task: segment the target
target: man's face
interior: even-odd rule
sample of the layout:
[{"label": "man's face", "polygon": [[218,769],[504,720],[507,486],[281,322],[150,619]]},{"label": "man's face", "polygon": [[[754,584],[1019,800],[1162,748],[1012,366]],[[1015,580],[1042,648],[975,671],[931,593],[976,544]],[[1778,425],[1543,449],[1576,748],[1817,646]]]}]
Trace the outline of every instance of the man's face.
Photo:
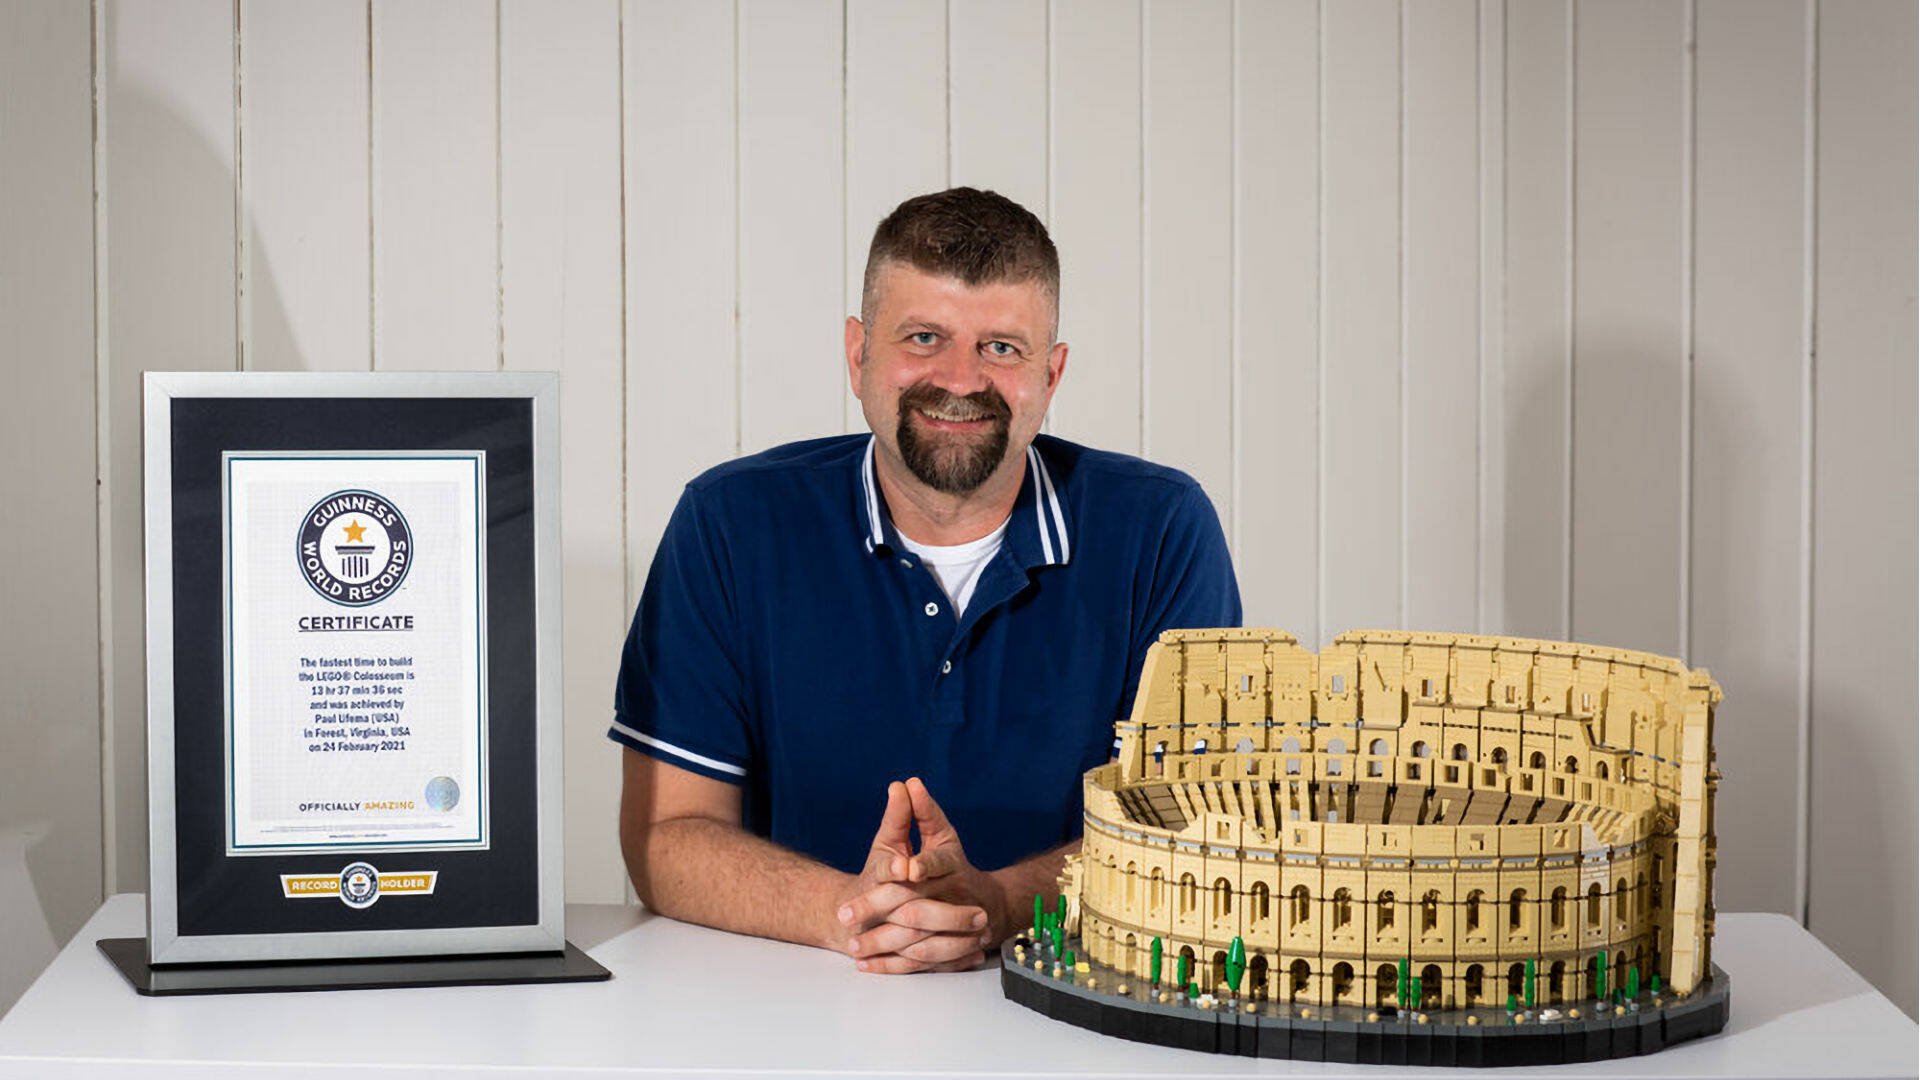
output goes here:
[{"label": "man's face", "polygon": [[922,485],[947,495],[970,496],[1004,467],[1015,469],[1041,424],[1064,367],[1067,347],[1053,342],[1054,306],[1038,281],[970,286],[956,278],[927,274],[904,264],[888,263],[879,271],[871,325],[848,319],[846,345],[851,382],[883,452]]}]

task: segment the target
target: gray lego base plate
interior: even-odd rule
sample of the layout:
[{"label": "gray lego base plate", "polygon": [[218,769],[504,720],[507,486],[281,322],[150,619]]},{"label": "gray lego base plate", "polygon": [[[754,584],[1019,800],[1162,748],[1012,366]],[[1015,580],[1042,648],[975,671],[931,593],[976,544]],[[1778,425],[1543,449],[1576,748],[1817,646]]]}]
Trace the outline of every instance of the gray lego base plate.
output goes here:
[{"label": "gray lego base plate", "polygon": [[[1347,1006],[1309,1006],[1304,1017],[1298,1005],[1266,1001],[1224,1000],[1207,1009],[1179,998],[1162,1005],[1139,980],[1095,964],[1087,974],[1052,976],[1052,958],[1043,947],[1027,952],[1025,963],[1015,958],[1016,939],[1001,948],[1002,986],[1007,998],[1059,1021],[1120,1038],[1215,1053],[1334,1062],[1460,1066],[1549,1065],[1636,1056],[1722,1031],[1728,1018],[1730,985],[1726,973],[1715,965],[1710,979],[1684,998],[1663,997],[1656,1007],[1648,997],[1618,1016],[1608,1007],[1593,1015],[1594,1001],[1570,1002],[1562,1009],[1579,1008],[1582,1017],[1541,1018],[1542,1009],[1516,1019],[1503,1009],[1434,1010],[1421,1015]],[[1030,966],[1042,959],[1043,971]]]}]

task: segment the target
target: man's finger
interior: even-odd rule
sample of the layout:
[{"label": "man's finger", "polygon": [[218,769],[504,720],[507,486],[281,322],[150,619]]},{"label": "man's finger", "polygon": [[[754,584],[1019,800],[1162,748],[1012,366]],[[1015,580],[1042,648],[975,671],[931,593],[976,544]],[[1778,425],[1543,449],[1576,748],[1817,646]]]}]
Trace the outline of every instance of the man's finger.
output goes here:
[{"label": "man's finger", "polygon": [[923,896],[918,896],[899,905],[887,917],[887,922],[933,932],[977,933],[986,930],[987,913],[978,906],[953,903]]},{"label": "man's finger", "polygon": [[871,848],[861,876],[865,879],[874,882],[907,881],[911,872],[911,856],[877,843]]},{"label": "man's finger", "polygon": [[919,898],[919,894],[904,884],[888,882],[876,886],[843,903],[837,914],[842,925],[853,927],[865,927],[888,917],[904,904]]},{"label": "man's finger", "polygon": [[929,932],[888,922],[882,922],[871,929],[852,938],[845,947],[848,954],[858,959],[898,953],[932,936]]},{"label": "man's finger", "polygon": [[978,950],[966,956],[953,961],[933,965],[925,970],[932,972],[967,971],[977,968],[985,962],[986,956],[984,950]]},{"label": "man's finger", "polygon": [[884,923],[849,942],[848,953],[858,959],[896,954],[927,962],[942,962],[962,957],[971,952],[984,949],[983,935],[973,932],[954,934],[931,933],[891,923]]},{"label": "man's finger", "polygon": [[868,859],[868,872],[885,879],[896,880],[905,872],[904,858],[911,850],[910,832],[914,819],[911,797],[906,785],[896,781],[888,785],[886,806],[872,845],[873,850]]},{"label": "man's finger", "polygon": [[956,844],[930,849],[925,848],[909,860],[906,879],[911,882],[923,882],[953,874],[969,865],[962,850]]},{"label": "man's finger", "polygon": [[911,801],[913,816],[919,827],[923,847],[951,838],[957,839],[957,835],[944,812],[920,778],[914,777],[908,780],[906,786]]},{"label": "man's finger", "polygon": [[861,971],[882,974],[901,974],[964,971],[979,967],[985,961],[985,953],[979,949],[969,954],[951,961],[930,963],[895,954],[884,955],[859,961],[857,966]]}]

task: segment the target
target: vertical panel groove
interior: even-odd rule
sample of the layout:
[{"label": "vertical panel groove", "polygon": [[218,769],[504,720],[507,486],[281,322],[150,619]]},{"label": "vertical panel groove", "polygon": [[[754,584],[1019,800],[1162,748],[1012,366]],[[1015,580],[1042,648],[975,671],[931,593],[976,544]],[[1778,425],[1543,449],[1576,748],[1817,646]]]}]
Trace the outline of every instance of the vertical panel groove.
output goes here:
[{"label": "vertical panel groove", "polygon": [[[843,283],[848,280],[850,257],[845,237],[850,227],[851,218],[852,126],[850,120],[850,82],[852,39],[852,12],[849,0],[841,0],[840,141],[842,154],[839,208],[842,225],[841,233],[839,279]],[[849,431],[851,402],[847,394],[841,393],[841,432]],[[847,307],[847,297],[843,294],[842,308]]]},{"label": "vertical panel groove", "polygon": [[1810,867],[1813,836],[1811,799],[1813,746],[1812,741],[1813,582],[1815,528],[1813,490],[1815,441],[1814,437],[1817,351],[1817,271],[1819,15],[1818,0],[1806,0],[1806,51],[1804,72],[1803,275],[1800,518],[1800,654],[1797,675],[1797,749],[1800,765],[1796,792],[1795,913],[1802,926],[1810,926]]},{"label": "vertical panel groove", "polygon": [[496,371],[506,371],[505,334],[504,201],[504,174],[505,146],[503,139],[503,118],[502,99],[504,76],[502,60],[502,31],[501,0],[493,0],[494,62],[494,230],[495,280],[494,297],[496,340]]},{"label": "vertical panel groove", "polygon": [[90,0],[89,21],[90,42],[91,194],[93,317],[93,352],[96,545],[95,577],[98,602],[96,617],[96,685],[98,696],[98,747],[100,752],[102,845],[100,856],[103,898],[118,891],[116,774],[112,686],[112,643],[111,508],[108,496],[111,427],[108,382],[106,278],[104,83],[105,31],[100,0]]},{"label": "vertical panel groove", "polygon": [[250,231],[246,218],[245,117],[244,65],[245,55],[243,8],[242,0],[232,0],[233,34],[232,50],[234,169],[235,289],[236,370],[248,370],[251,352],[252,313],[247,298],[249,283]]},{"label": "vertical panel groove", "polygon": [[1140,54],[1140,248],[1141,252],[1139,312],[1141,350],[1139,408],[1139,444],[1141,457],[1151,458],[1152,452],[1149,437],[1151,348],[1150,344],[1149,293],[1149,267],[1151,263],[1149,209],[1152,177],[1149,151],[1152,87],[1149,76],[1152,45],[1149,12],[1153,0],[1140,0],[1139,12],[1141,49]]},{"label": "vertical panel groove", "polygon": [[1474,587],[1475,605],[1472,628],[1475,633],[1485,633],[1484,569],[1486,560],[1486,532],[1484,524],[1488,448],[1486,426],[1486,303],[1487,281],[1485,251],[1487,184],[1485,162],[1488,137],[1485,124],[1486,66],[1484,5],[1476,3],[1474,11],[1474,80],[1477,97],[1475,115],[1475,187],[1476,191],[1474,231],[1478,248],[1475,269],[1475,338],[1476,346],[1475,367],[1476,403],[1475,426]]},{"label": "vertical panel groove", "polygon": [[[1046,0],[1043,15],[1045,40],[1043,54],[1045,67],[1043,115],[1041,119],[1043,132],[1043,195],[1046,205],[1042,216],[1050,231],[1055,220],[1053,130],[1054,67],[1054,6],[1051,0]],[[1057,339],[1058,300],[1056,296],[1055,307],[1056,337]],[[1043,417],[1043,422],[1050,423],[1050,417]]]},{"label": "vertical panel groove", "polygon": [[1317,117],[1316,176],[1316,329],[1316,377],[1315,436],[1316,440],[1315,531],[1315,610],[1312,646],[1317,649],[1326,641],[1326,523],[1327,485],[1324,480],[1327,458],[1326,422],[1326,374],[1327,314],[1325,281],[1327,242],[1325,214],[1326,162],[1326,0],[1318,0],[1316,12],[1316,113]]},{"label": "vertical panel groove", "polygon": [[1409,263],[1408,255],[1409,199],[1407,168],[1409,141],[1407,110],[1409,63],[1407,43],[1409,24],[1408,0],[1399,0],[1397,15],[1399,31],[1397,45],[1398,90],[1396,95],[1397,127],[1396,199],[1398,204],[1397,261],[1398,361],[1397,365],[1399,449],[1398,532],[1399,576],[1397,628],[1407,629],[1410,581],[1409,496],[1408,347],[1409,306],[1408,301]]},{"label": "vertical panel groove", "polygon": [[742,311],[744,297],[743,182],[740,127],[742,86],[741,55],[741,0],[732,0],[732,159],[734,194],[734,256],[733,279],[734,363],[733,455],[740,455],[744,434],[744,340]]},{"label": "vertical panel groove", "polygon": [[1579,155],[1576,138],[1578,9],[1573,0],[1566,0],[1566,151],[1565,276],[1565,356],[1563,409],[1564,451],[1563,482],[1565,517],[1562,545],[1563,597],[1561,639],[1572,640],[1574,587],[1573,549],[1575,497],[1574,450],[1575,442],[1574,377],[1577,360],[1574,333],[1576,322],[1576,264],[1574,244],[1578,211],[1576,175]]},{"label": "vertical panel groove", "polygon": [[1229,520],[1227,526],[1230,557],[1237,563],[1241,555],[1242,482],[1241,417],[1242,407],[1242,359],[1240,325],[1242,295],[1241,282],[1241,148],[1239,136],[1242,105],[1240,86],[1242,0],[1232,0],[1230,15],[1229,70],[1229,190],[1229,222],[1228,239],[1230,284],[1228,326],[1230,405],[1228,412],[1229,480]]},{"label": "vertical panel groove", "polygon": [[1681,177],[1680,296],[1681,388],[1680,422],[1679,605],[1678,639],[1682,661],[1690,664],[1694,655],[1692,632],[1692,569],[1695,367],[1696,337],[1695,333],[1697,213],[1697,69],[1698,15],[1697,0],[1686,0],[1682,22],[1681,123]]},{"label": "vertical panel groove", "polygon": [[[622,406],[620,413],[620,547],[626,607],[637,604],[637,589],[634,577],[636,560],[630,547],[632,502],[630,469],[631,433],[629,342],[631,319],[628,285],[628,230],[627,85],[625,20],[626,0],[612,0],[615,6],[618,146],[619,217],[620,357],[619,389]],[[629,904],[635,899],[631,882],[622,874]]]},{"label": "vertical panel groove", "polygon": [[[1054,132],[1055,126],[1055,111],[1056,47],[1055,30],[1056,0],[1045,0],[1046,73],[1045,84],[1045,114],[1043,120],[1045,135],[1045,158],[1043,166],[1045,178],[1044,196],[1047,210],[1047,224],[1050,232],[1055,229],[1055,176],[1056,152]],[[1058,338],[1059,299],[1056,297],[1055,314],[1056,332],[1054,336]],[[1050,430],[1052,421],[1050,412],[1045,420]]]},{"label": "vertical panel groove", "polygon": [[365,0],[367,71],[367,111],[366,138],[368,210],[368,242],[367,249],[368,271],[368,329],[367,350],[369,371],[378,370],[377,344],[379,340],[378,299],[380,292],[378,249],[379,192],[378,179],[378,102],[377,98],[375,22],[373,8],[374,0]]},{"label": "vertical panel groove", "polygon": [[953,106],[953,61],[952,0],[946,0],[943,6],[944,28],[943,54],[944,76],[943,80],[945,108],[944,112],[945,136],[945,185],[950,188],[954,185],[955,169]]},{"label": "vertical panel groove", "polygon": [[[1496,169],[1488,167],[1495,126],[1487,124],[1490,73],[1487,19],[1488,6],[1483,2],[1475,9],[1475,83],[1482,100],[1476,112],[1477,177],[1476,234],[1481,246],[1476,268],[1476,295],[1479,299],[1476,315],[1476,379],[1480,392],[1476,402],[1475,595],[1474,631],[1488,634],[1489,539],[1493,532],[1486,527],[1489,503],[1489,464],[1495,453],[1490,427],[1493,420],[1488,388],[1495,382],[1489,375],[1490,340],[1504,310],[1504,273],[1490,282],[1490,254],[1500,248],[1488,240],[1501,215],[1488,213],[1489,203],[1503,203],[1505,186],[1502,177],[1497,194],[1488,190],[1496,181]],[[1504,56],[1504,17],[1497,24],[1501,34],[1498,55]],[[1502,78],[1498,98],[1504,118],[1505,86]],[[1488,303],[1495,304],[1496,317],[1489,318]]]}]

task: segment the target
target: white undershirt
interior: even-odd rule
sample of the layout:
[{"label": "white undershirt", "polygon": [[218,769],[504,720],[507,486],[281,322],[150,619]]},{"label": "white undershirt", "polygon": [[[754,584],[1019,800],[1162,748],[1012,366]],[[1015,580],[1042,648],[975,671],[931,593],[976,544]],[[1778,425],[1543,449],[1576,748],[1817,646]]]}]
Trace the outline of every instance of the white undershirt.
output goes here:
[{"label": "white undershirt", "polygon": [[919,543],[901,533],[900,539],[906,548],[920,557],[950,600],[957,619],[964,611],[984,570],[1001,548],[1011,514],[990,534],[973,541],[958,545],[940,546]]}]

